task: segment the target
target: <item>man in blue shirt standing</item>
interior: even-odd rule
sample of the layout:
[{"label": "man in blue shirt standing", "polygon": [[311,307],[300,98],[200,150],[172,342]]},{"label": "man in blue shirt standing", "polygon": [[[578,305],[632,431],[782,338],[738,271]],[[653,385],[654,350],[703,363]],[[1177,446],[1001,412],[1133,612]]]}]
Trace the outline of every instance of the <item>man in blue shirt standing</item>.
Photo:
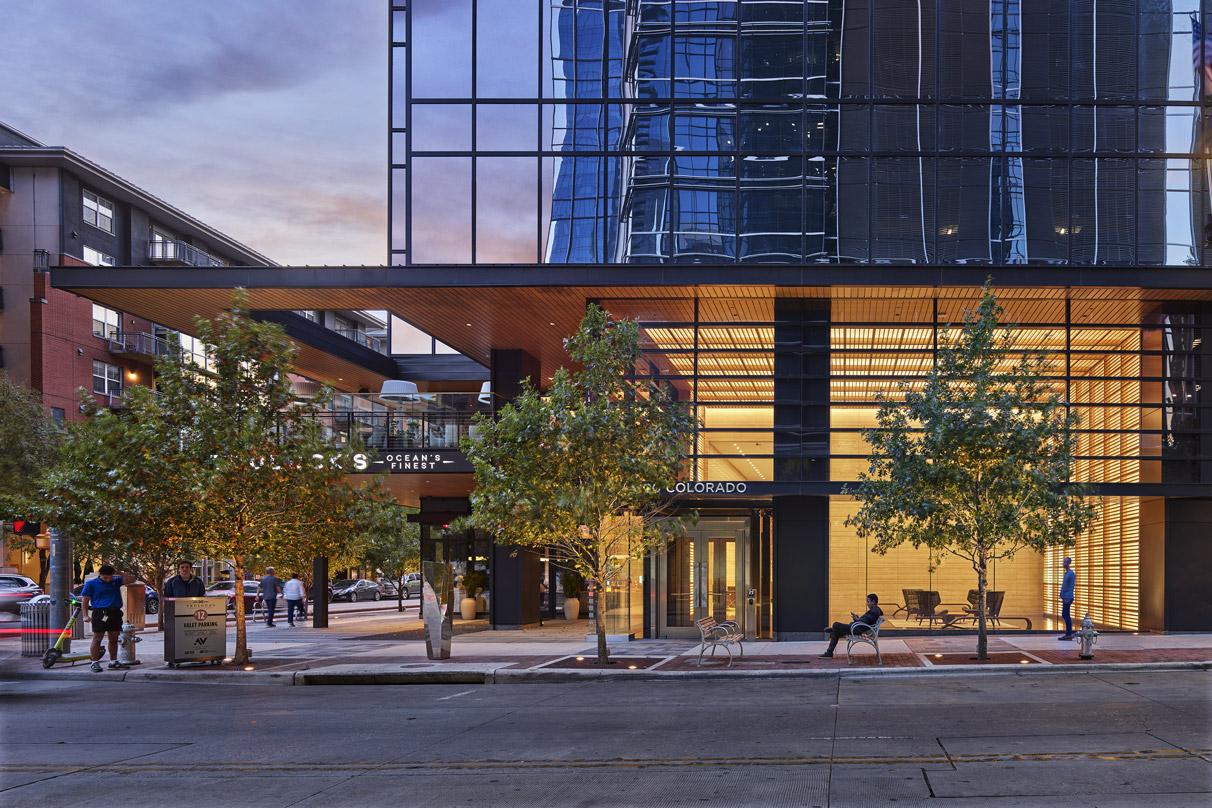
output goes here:
[{"label": "man in blue shirt standing", "polygon": [[1062,603],[1062,616],[1065,626],[1065,633],[1057,640],[1072,640],[1073,636],[1071,609],[1075,593],[1075,572],[1071,569],[1072,561],[1071,557],[1066,556],[1063,560],[1064,573],[1059,596]]},{"label": "man in blue shirt standing", "polygon": [[92,672],[102,672],[100,661],[102,654],[101,642],[103,634],[107,637],[111,669],[119,669],[128,667],[117,661],[118,637],[123,621],[121,590],[125,576],[117,575],[114,567],[104,563],[100,568],[98,577],[89,580],[84,584],[81,594],[83,619],[91,621],[94,632],[90,647],[91,667]]}]

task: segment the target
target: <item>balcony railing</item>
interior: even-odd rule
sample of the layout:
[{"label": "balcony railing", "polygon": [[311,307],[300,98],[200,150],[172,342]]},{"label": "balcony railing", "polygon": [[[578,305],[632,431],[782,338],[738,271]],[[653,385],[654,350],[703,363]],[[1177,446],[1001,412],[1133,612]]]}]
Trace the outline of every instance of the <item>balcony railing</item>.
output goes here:
[{"label": "balcony railing", "polygon": [[339,410],[325,411],[316,415],[325,432],[336,446],[344,446],[355,440],[364,448],[385,451],[413,449],[458,449],[460,439],[473,433],[472,419],[476,413],[491,413],[491,405],[481,401],[477,393],[440,393],[436,394],[420,394],[421,400],[398,409],[374,412]]},{"label": "balcony railing", "polygon": [[219,267],[224,265],[221,260],[190,244],[177,240],[154,240],[149,243],[148,257],[150,262],[183,266],[204,267]]},{"label": "balcony railing", "polygon": [[137,332],[133,333],[115,333],[108,340],[110,353],[117,355],[136,356],[154,358],[170,355],[181,350],[164,339],[147,332]]},{"label": "balcony railing", "polygon": [[340,335],[376,352],[382,354],[386,354],[387,352],[385,341],[379,338],[369,335],[362,331],[350,329],[338,328],[332,329]]}]

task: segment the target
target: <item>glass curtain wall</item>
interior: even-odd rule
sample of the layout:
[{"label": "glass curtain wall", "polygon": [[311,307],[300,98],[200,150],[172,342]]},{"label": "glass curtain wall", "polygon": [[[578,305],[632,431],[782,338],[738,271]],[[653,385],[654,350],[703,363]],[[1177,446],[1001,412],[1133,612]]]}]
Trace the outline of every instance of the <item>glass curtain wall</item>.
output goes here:
[{"label": "glass curtain wall", "polygon": [[1204,264],[1209,218],[1203,68],[1212,58],[1192,36],[1201,0],[913,0],[678,0],[415,0],[392,10],[391,249],[392,263],[603,263],[748,262],[924,264],[1184,266]]},{"label": "glass curtain wall", "polygon": [[[1089,613],[1100,626],[1138,629],[1141,535],[1147,527],[1140,497],[1127,493],[1138,483],[1196,481],[1205,444],[1199,414],[1202,313],[1190,305],[1148,304],[1133,300],[1067,301],[1039,290],[1014,290],[1001,293],[1013,348],[1002,359],[1007,368],[1026,350],[1042,352],[1049,361],[1049,380],[1080,418],[1073,480],[1099,487],[1092,499],[1100,518],[1070,549],[1020,554],[1011,562],[999,562],[992,573],[991,589],[1005,592],[1001,614],[1029,618],[1036,624],[1051,625],[1059,611],[1058,593],[1063,556],[1071,554],[1078,577],[1077,614]],[[836,482],[852,481],[868,465],[861,430],[875,426],[878,394],[901,395],[902,384],[915,389],[932,367],[935,347],[955,337],[958,322],[977,305],[975,296],[931,299],[835,300],[833,307],[830,394],[830,476]],[[961,610],[975,577],[966,563],[950,558],[933,570],[927,552],[902,547],[884,556],[873,555],[843,522],[856,505],[846,498],[834,498],[831,509],[831,609],[840,617],[866,591],[876,591],[903,609],[895,616],[905,620],[910,589],[937,592],[940,609]],[[1159,308],[1192,309],[1184,313],[1156,312]]]},{"label": "glass curtain wall", "polygon": [[699,421],[685,478],[690,481],[774,481],[774,329],[773,302],[768,298],[740,299],[706,299],[681,301],[655,307],[646,303],[618,300],[602,302],[616,316],[634,317],[640,321],[642,354],[634,370],[636,380],[668,386],[680,401],[690,402]]}]

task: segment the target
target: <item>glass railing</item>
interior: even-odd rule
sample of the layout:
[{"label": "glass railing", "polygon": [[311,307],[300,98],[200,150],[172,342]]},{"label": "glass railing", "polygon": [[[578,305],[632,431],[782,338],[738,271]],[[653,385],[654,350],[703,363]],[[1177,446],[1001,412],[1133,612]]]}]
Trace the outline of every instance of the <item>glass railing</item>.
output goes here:
[{"label": "glass railing", "polygon": [[384,411],[331,410],[318,413],[316,417],[335,446],[344,446],[355,440],[361,448],[384,451],[412,449],[458,449],[461,438],[474,434],[472,419],[478,413],[491,414],[491,403],[476,393],[418,393],[418,400]]},{"label": "glass railing", "polygon": [[136,332],[134,333],[116,333],[109,337],[109,349],[111,353],[120,354],[134,354],[149,357],[169,356],[174,353],[174,347],[166,340],[147,332]]},{"label": "glass railing", "polygon": [[362,331],[350,329],[335,328],[334,331],[340,335],[374,351],[383,354],[387,353],[385,341],[379,338],[371,336]]},{"label": "glass railing", "polygon": [[198,267],[219,267],[224,265],[221,260],[190,244],[177,240],[154,240],[149,243],[148,257],[150,261],[173,263]]}]

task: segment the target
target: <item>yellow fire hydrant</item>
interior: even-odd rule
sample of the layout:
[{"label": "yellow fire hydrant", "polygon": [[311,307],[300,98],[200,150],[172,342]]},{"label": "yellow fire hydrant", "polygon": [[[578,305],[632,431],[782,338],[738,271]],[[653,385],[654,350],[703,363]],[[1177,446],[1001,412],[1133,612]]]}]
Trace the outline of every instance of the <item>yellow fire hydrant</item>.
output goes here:
[{"label": "yellow fire hydrant", "polygon": [[1093,649],[1099,635],[1099,632],[1094,628],[1093,621],[1087,612],[1082,621],[1081,628],[1077,633],[1079,644],[1079,658],[1087,660],[1093,659],[1094,655]]}]

